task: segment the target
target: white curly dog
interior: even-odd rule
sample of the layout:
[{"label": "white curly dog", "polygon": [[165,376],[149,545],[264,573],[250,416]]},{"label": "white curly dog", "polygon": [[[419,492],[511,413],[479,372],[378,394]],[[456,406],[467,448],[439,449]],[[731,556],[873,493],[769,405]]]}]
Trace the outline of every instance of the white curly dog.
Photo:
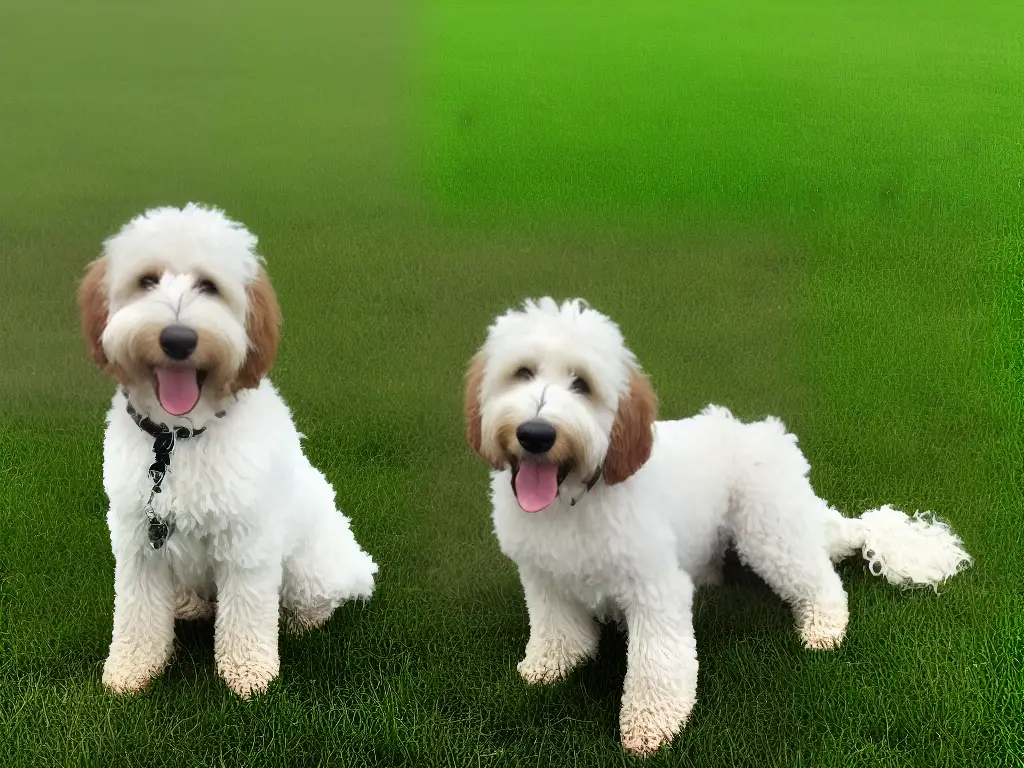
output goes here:
[{"label": "white curly dog", "polygon": [[102,479],[109,501],[108,523],[116,566],[112,641],[101,678],[109,691],[127,692],[141,689],[164,668],[172,655],[175,618],[215,617],[215,657],[219,675],[240,697],[263,692],[279,672],[278,629],[281,610],[292,630],[320,627],[343,601],[371,597],[377,565],[355,540],[348,519],[336,508],[333,487],[305,457],[291,413],[266,376],[276,356],[280,319],[276,297],[256,251],[256,237],[218,210],[191,204],[183,208],[159,207],[136,217],[104,243],[102,256],[89,265],[79,291],[82,328],[95,363],[120,384],[107,416]]},{"label": "white curly dog", "polygon": [[561,680],[580,662],[596,653],[599,637],[598,619],[617,618],[628,630],[627,668],[620,714],[621,741],[628,751],[648,755],[672,739],[684,726],[696,701],[698,666],[691,612],[694,591],[699,585],[718,582],[725,550],[729,546],[791,606],[803,644],[811,650],[839,647],[848,624],[847,596],[832,563],[861,550],[874,573],[902,586],[936,586],[972,561],[948,526],[926,515],[907,516],[888,506],[848,519],[815,495],[808,478],[809,464],[778,418],[743,424],[722,407],[710,406],[694,418],[656,422],[657,400],[616,324],[580,299],[561,303],[545,297],[497,317],[467,370],[465,406],[468,444],[492,467],[493,526],[502,552],[518,565],[531,629],[519,672],[529,684]]}]

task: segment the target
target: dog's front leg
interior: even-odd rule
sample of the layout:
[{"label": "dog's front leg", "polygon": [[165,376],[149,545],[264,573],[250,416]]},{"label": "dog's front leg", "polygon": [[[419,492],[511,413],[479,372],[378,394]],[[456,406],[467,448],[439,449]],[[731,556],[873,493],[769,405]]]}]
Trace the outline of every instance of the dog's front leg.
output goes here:
[{"label": "dog's front leg", "polygon": [[530,625],[530,634],[524,658],[516,667],[527,683],[554,683],[564,678],[582,661],[595,655],[599,638],[599,630],[589,611],[576,600],[557,589],[547,577],[531,568],[520,566],[520,576],[524,590]]},{"label": "dog's front leg", "polygon": [[123,546],[115,548],[115,595],[112,639],[101,680],[107,689],[116,693],[127,693],[143,689],[151,679],[161,672],[172,654],[174,635],[174,606],[172,576],[169,565],[159,552],[152,551],[143,536],[130,536]]},{"label": "dog's front leg", "polygon": [[643,593],[632,597],[625,608],[628,633],[627,667],[620,718],[622,744],[628,751],[642,755],[651,754],[670,741],[682,729],[695,703],[698,666],[692,616],[693,581],[684,573],[677,572],[667,577],[646,582]]},{"label": "dog's front leg", "polygon": [[282,579],[282,568],[280,560],[260,565],[243,566],[236,562],[228,560],[220,563],[217,570],[217,586],[218,598],[215,625],[215,658],[219,674],[233,691],[243,698],[265,692],[279,671],[278,629],[280,591]]}]

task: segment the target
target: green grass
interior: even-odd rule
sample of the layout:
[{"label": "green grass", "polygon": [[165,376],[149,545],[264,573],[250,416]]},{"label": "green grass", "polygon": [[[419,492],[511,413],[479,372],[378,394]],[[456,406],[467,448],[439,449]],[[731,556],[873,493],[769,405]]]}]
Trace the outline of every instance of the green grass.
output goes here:
[{"label": "green grass", "polygon": [[[977,563],[939,594],[897,592],[850,563],[842,568],[853,612],[847,644],[836,654],[801,651],[785,608],[747,572],[698,600],[699,700],[688,730],[650,766],[975,766],[1024,764],[1024,501],[1021,490],[1024,347],[1024,109],[1021,92],[1024,11],[1009,4],[760,2],[676,4],[439,2],[355,12],[330,2],[6,2],[0,5],[0,665],[0,757],[12,765],[600,765],[634,763],[618,748],[617,715],[625,662],[623,637],[608,632],[598,661],[553,688],[528,689],[515,674],[528,629],[516,576],[490,535],[485,469],[461,442],[461,371],[494,314],[529,294],[582,295],[618,320],[659,390],[664,417],[682,417],[714,400],[749,418],[775,412],[799,434],[819,493],[849,513],[885,502],[935,511],[953,521]],[[273,377],[293,408],[311,457],[337,486],[339,501],[383,569],[373,601],[341,610],[324,631],[282,641],[282,677],[262,700],[238,702],[214,675],[210,627],[181,625],[179,658],[145,695],[111,699],[98,683],[110,631],[113,575],[100,475],[103,413],[113,386],[88,365],[72,300],[81,269],[112,230],[144,207],[193,199],[221,205],[259,234],[285,315],[285,339]]]}]

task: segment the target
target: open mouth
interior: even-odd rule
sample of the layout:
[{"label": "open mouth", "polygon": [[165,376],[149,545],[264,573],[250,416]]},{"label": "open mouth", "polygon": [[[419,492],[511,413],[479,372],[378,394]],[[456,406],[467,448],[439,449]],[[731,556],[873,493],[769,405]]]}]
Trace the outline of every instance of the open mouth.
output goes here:
[{"label": "open mouth", "polygon": [[551,505],[557,497],[559,488],[571,469],[570,465],[565,463],[559,464],[528,458],[522,458],[512,464],[512,487],[520,506],[525,512],[534,513],[541,511]]},{"label": "open mouth", "polygon": [[207,376],[207,371],[186,367],[158,367],[154,369],[156,377],[156,394],[162,408],[168,413],[174,416],[183,416],[192,411],[199,402],[203,384]]}]

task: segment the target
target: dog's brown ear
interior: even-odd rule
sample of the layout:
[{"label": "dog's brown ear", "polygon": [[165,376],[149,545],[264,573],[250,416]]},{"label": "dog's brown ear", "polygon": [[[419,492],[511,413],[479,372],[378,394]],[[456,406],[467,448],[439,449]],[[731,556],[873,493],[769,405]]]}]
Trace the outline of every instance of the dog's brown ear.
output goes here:
[{"label": "dog's brown ear", "polygon": [[629,391],[620,401],[611,433],[609,449],[604,462],[604,480],[609,485],[620,483],[638,471],[649,459],[653,445],[653,426],[657,413],[657,398],[646,376],[634,369],[631,373]]},{"label": "dog's brown ear", "polygon": [[109,362],[103,349],[101,338],[108,320],[107,260],[104,256],[94,260],[87,265],[84,277],[79,287],[77,298],[83,336],[92,359],[100,369],[106,370]]},{"label": "dog's brown ear", "polygon": [[246,322],[246,329],[248,340],[248,353],[233,386],[233,391],[258,387],[262,379],[272,368],[277,352],[280,339],[281,316],[275,292],[264,269],[260,269],[257,279],[247,288],[248,306],[248,314]]},{"label": "dog's brown ear", "polygon": [[477,352],[469,361],[465,377],[464,408],[464,414],[467,442],[474,452],[483,457],[481,452],[482,444],[482,423],[479,402],[479,395],[485,367],[485,359],[482,352]]},{"label": "dog's brown ear", "polygon": [[480,391],[485,369],[486,359],[482,351],[478,351],[471,359],[467,367],[465,379],[464,412],[467,442],[476,454],[493,467],[500,469],[500,465],[496,464],[493,458],[484,452],[482,444],[482,421],[479,401]]}]

